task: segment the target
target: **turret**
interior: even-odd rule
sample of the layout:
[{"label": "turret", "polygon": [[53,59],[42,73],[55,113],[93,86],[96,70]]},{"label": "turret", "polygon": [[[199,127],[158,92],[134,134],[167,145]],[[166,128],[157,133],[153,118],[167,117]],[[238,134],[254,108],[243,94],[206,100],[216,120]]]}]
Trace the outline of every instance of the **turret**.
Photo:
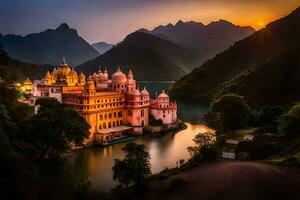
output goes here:
[{"label": "turret", "polygon": [[94,82],[91,77],[92,76],[89,76],[85,84],[85,94],[89,96],[94,96],[96,91]]},{"label": "turret", "polygon": [[127,78],[129,80],[133,80],[133,74],[131,70],[131,68],[128,73]]},{"label": "turret", "polygon": [[86,77],[83,73],[82,71],[79,76],[79,84],[81,85],[85,85],[85,81]]}]

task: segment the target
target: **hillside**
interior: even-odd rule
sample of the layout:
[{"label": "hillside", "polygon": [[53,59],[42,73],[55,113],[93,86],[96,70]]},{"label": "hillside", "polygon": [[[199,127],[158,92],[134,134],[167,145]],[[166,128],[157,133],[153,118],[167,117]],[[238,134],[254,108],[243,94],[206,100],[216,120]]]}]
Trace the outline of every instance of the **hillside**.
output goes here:
[{"label": "hillside", "polygon": [[159,26],[150,31],[145,29],[138,30],[140,31],[155,35],[155,36],[163,38],[182,46],[192,49],[197,53],[198,64],[201,64],[205,61],[213,57],[218,53],[222,52],[228,48],[236,42],[254,33],[256,31],[251,27],[247,26],[243,27],[238,26],[224,20],[215,21],[205,25],[201,23],[192,21],[186,22],[179,20],[175,25],[171,24],[164,26]]},{"label": "hillside", "polygon": [[[236,88],[227,83],[226,90],[234,92],[235,89],[242,93],[246,84],[247,89],[245,93],[254,93],[252,99],[257,98],[258,87],[253,86],[250,82],[243,82],[247,70],[252,71],[258,68],[260,69],[271,68],[272,73],[266,71],[263,76],[259,70],[255,70],[257,75],[255,81],[257,86],[265,89],[261,89],[260,93],[265,93],[265,96],[255,102],[262,101],[262,99],[267,97],[269,92],[285,93],[293,91],[283,91],[289,86],[278,88],[278,85],[285,84],[281,81],[289,79],[287,74],[291,73],[298,68],[297,60],[287,57],[285,52],[289,52],[297,58],[294,52],[298,49],[297,47],[300,42],[300,30],[299,26],[300,22],[300,10],[299,8],[291,14],[283,18],[271,23],[265,28],[259,31],[243,40],[238,42],[229,49],[218,55],[175,83],[171,91],[171,95],[178,99],[184,99],[192,101],[210,101],[219,87],[224,86],[225,82],[230,80],[237,76],[243,72],[240,76],[234,79],[236,81],[229,83],[236,85]],[[274,103],[278,101],[271,97],[260,103]],[[280,62],[294,62],[296,65],[291,65],[285,64],[285,68],[282,67]],[[288,95],[284,101],[292,101],[294,97]],[[276,77],[274,73],[278,73],[279,78],[272,78]],[[217,93],[224,93],[225,89],[222,90]],[[290,84],[296,83],[291,80]],[[284,73],[279,71],[284,69]],[[263,84],[268,84],[272,82],[269,86]],[[273,66],[275,70],[273,72]]]},{"label": "hillside", "polygon": [[121,65],[123,71],[127,72],[131,67],[137,80],[176,80],[189,72],[194,65],[193,61],[194,55],[190,51],[171,42],[142,32],[136,32],[129,35],[120,43],[109,51],[93,60],[86,62],[78,67],[87,73],[92,73],[98,70],[99,66],[106,67],[111,72],[115,71],[117,65]]},{"label": "hillside", "polygon": [[40,64],[49,64],[56,65],[60,64],[60,62],[63,56],[67,57],[71,65],[77,65],[94,58],[100,54],[82,38],[80,37],[75,29],[71,29],[67,24],[61,24],[58,28],[54,29],[49,29],[43,32],[31,34],[24,37],[22,36],[12,35],[0,36],[0,42],[10,57],[26,62]]},{"label": "hillside", "polygon": [[26,79],[26,77],[35,78],[37,78],[42,74],[43,70],[42,66],[25,63],[17,60],[12,59],[7,56],[7,53],[0,48],[0,75],[1,79],[10,80],[10,81],[14,81],[16,80],[21,81]]},{"label": "hillside", "polygon": [[92,47],[98,51],[101,55],[104,54],[104,53],[112,48],[113,48],[113,46],[115,45],[104,42],[97,42],[99,43],[95,43],[91,44]]},{"label": "hillside", "polygon": [[290,46],[287,50],[279,54],[261,61],[245,70],[240,74],[229,81],[224,83],[217,91],[214,98],[217,98],[224,94],[233,93],[244,96],[249,103],[253,105],[265,105],[269,104],[282,105],[291,105],[300,99],[299,84],[300,86],[300,59],[299,55],[300,49],[300,41]]}]

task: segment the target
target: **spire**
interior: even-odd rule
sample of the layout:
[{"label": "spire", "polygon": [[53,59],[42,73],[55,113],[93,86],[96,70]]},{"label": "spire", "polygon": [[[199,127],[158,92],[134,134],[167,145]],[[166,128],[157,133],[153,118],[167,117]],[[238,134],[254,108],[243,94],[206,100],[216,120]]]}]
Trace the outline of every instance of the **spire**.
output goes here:
[{"label": "spire", "polygon": [[65,56],[63,56],[62,64],[67,64]]}]

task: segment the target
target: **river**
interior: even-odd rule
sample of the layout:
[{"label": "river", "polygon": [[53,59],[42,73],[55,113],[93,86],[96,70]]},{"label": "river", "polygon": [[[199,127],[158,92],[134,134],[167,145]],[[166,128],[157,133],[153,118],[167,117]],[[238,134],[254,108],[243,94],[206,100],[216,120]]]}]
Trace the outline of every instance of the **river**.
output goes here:
[{"label": "river", "polygon": [[[178,132],[174,134],[172,133],[166,134],[159,136],[140,136],[131,141],[140,144],[144,144],[151,157],[150,164],[151,162],[151,169],[152,173],[157,173],[166,168],[176,167],[176,162],[181,159],[188,160],[190,157],[186,147],[194,145],[192,140],[197,133],[212,132],[214,131],[202,123],[201,122],[201,114],[207,113],[208,109],[206,105],[178,102],[178,117],[187,124],[187,129]],[[113,174],[111,169],[114,163],[114,159],[125,157],[122,149],[127,143],[122,143],[106,147],[92,147],[78,151],[68,158],[66,165],[66,172],[78,180],[85,180],[89,179],[93,188],[103,191],[108,191],[118,183],[112,179]],[[172,82],[139,82],[140,89],[146,86],[153,97],[155,96],[155,91],[159,92],[163,89],[167,90],[172,84]]]}]

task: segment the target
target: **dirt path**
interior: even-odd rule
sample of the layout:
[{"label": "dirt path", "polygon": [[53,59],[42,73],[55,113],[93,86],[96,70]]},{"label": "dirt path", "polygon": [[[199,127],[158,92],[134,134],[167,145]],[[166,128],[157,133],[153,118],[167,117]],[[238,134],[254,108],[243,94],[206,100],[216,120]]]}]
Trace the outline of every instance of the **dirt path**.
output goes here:
[{"label": "dirt path", "polygon": [[[257,162],[223,161],[218,161],[218,162],[206,164],[182,173],[179,175],[161,181],[157,180],[150,183],[150,189],[145,199],[171,199],[173,200],[180,199],[189,200],[187,199],[214,200],[218,200],[222,199],[229,200],[245,200],[268,199],[275,200],[300,199],[300,170],[293,170],[284,168],[280,168],[262,163]],[[170,190],[170,183],[173,179],[179,177],[181,178],[187,183]]]}]

